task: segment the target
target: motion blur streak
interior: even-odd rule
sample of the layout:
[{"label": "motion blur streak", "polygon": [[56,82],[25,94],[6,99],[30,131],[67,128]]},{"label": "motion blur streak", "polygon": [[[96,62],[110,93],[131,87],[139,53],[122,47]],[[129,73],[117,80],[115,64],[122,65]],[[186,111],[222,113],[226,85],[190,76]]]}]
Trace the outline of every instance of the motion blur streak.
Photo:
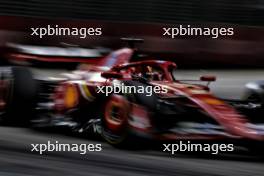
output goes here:
[{"label": "motion blur streak", "polygon": [[[62,176],[70,176],[75,175],[80,176],[89,175],[100,176],[105,175],[122,176],[126,175],[129,176],[136,175],[140,176],[147,175],[165,175],[169,176],[176,175],[187,175],[185,176],[202,175],[206,176],[218,174],[219,175],[232,176],[236,175],[245,176],[247,175],[262,176],[264,171],[263,164],[253,157],[245,156],[236,156],[228,155],[216,156],[217,160],[211,158],[213,156],[202,156],[175,155],[173,156],[150,150],[140,151],[134,151],[136,152],[118,150],[104,144],[104,152],[91,153],[82,156],[76,153],[49,153],[46,155],[33,154],[30,152],[24,152],[27,150],[28,144],[34,142],[43,143],[50,139],[50,135],[34,132],[24,129],[5,128],[1,126],[0,131],[0,138],[1,142],[0,147],[0,175],[7,176],[11,175],[24,176],[40,175],[41,176],[51,175]],[[84,139],[79,139],[57,135],[53,135],[52,139],[57,139],[65,143],[92,143],[92,141],[88,141]]]},{"label": "motion blur streak", "polygon": [[[7,176],[11,175],[20,176],[45,175],[67,176],[78,175],[76,176],[93,175],[97,176],[108,175],[118,176],[147,175],[167,175],[165,176],[179,175],[190,176],[197,175],[212,176],[210,175],[227,176],[232,176],[236,175],[245,176],[251,175],[258,176],[262,176],[264,172],[263,163],[263,159],[255,156],[247,155],[242,155],[243,151],[237,154],[221,154],[213,156],[211,154],[207,155],[198,155],[181,154],[171,155],[166,153],[162,153],[162,146],[156,150],[124,151],[114,148],[105,143],[102,144],[104,149],[102,152],[90,153],[84,156],[73,152],[60,153],[52,152],[42,156],[30,152],[30,143],[45,143],[49,140],[58,140],[63,143],[99,143],[103,141],[93,141],[85,139],[69,137],[64,135],[41,133],[28,129],[0,127],[0,175]],[[233,90],[241,91],[242,85],[249,80],[257,79],[264,74],[264,71],[251,71],[247,76],[242,78],[240,74],[246,70],[234,71],[211,71],[208,73],[215,73],[218,77],[220,81],[213,84],[213,91],[218,94],[227,96],[227,92],[225,88],[231,86],[230,81],[232,81]],[[176,74],[180,77],[185,78],[191,76],[202,74],[198,71],[190,71]],[[34,72],[44,74],[43,71],[34,70]],[[238,92],[232,92],[238,96]],[[46,74],[51,74],[50,70]],[[234,76],[230,77],[231,73]]]},{"label": "motion blur streak", "polygon": [[[54,97],[49,95],[54,92],[59,81],[65,81],[65,77],[55,78],[63,72],[75,69],[78,63],[94,64],[101,67],[89,67],[90,72],[105,71],[102,66],[111,67],[120,63],[115,63],[117,53],[110,55],[106,60],[100,61],[110,51],[125,46],[120,41],[120,37],[130,37],[143,38],[146,42],[138,44],[138,50],[145,53],[132,55],[131,49],[121,50],[129,57],[136,56],[134,61],[142,60],[142,56],[149,55],[164,60],[175,62],[179,69],[174,73],[177,80],[186,80],[196,78],[205,74],[216,75],[217,81],[209,85],[216,98],[209,99],[211,104],[218,104],[217,97],[223,98],[240,98],[246,83],[257,80],[264,80],[264,48],[264,1],[258,0],[184,0],[180,1],[172,0],[136,0],[132,1],[116,0],[107,1],[103,0],[66,0],[62,1],[58,0],[0,0],[0,66],[9,66],[15,64],[21,64],[33,70],[35,76],[42,79],[37,81],[46,91],[38,97],[42,106],[38,110],[43,111],[43,107],[50,111],[56,105],[62,105],[55,108],[59,115],[65,107],[73,107],[82,100],[74,98],[76,91],[69,89],[66,106],[63,105],[64,94],[58,94],[58,104],[50,102]],[[93,140],[85,135],[76,135],[70,136],[65,134],[49,132],[42,132],[31,129],[0,126],[0,176],[103,176],[107,175],[120,176],[141,176],[145,175],[164,176],[237,176],[264,176],[263,158],[248,151],[246,147],[235,147],[235,152],[226,152],[215,155],[203,153],[178,153],[174,155],[163,151],[162,145],[153,145],[151,149],[132,150],[123,150],[117,149],[98,139]],[[17,77],[19,87],[11,86],[15,79],[0,80],[0,99],[4,95],[11,94],[9,90],[15,90],[12,98],[22,94],[19,88],[28,88],[27,92],[33,96],[24,96],[20,104],[27,105],[24,100],[30,99],[34,97],[37,84],[29,78],[30,74],[18,78],[19,73],[27,73],[16,67],[11,74],[2,74],[0,69],[0,77]],[[85,156],[75,152],[46,152],[42,155],[31,151],[31,144],[46,144],[48,141],[59,141],[64,144],[102,144],[103,151],[97,152],[88,152]],[[229,28],[234,29],[232,35],[220,36],[216,39],[202,36],[163,36],[163,28],[172,28],[180,24],[200,28]],[[86,35],[59,35],[47,36],[31,35],[31,28],[38,32],[39,28],[49,26],[73,29],[102,28],[102,35],[86,36],[87,30],[83,30]],[[125,109],[121,118],[127,119],[128,107],[124,97],[116,96],[112,101],[120,106],[112,106],[105,120],[113,119],[109,126],[117,131],[123,128],[120,118],[108,118],[116,114],[114,110]],[[136,119],[134,124],[148,128],[151,123],[147,118],[148,112],[143,108],[136,108],[134,116],[144,114]],[[78,87],[86,100],[92,102],[94,98],[91,90],[86,87]],[[95,131],[103,131],[98,125],[101,122],[96,112],[97,119],[91,119]],[[79,74],[68,74],[68,77],[72,76],[72,80],[84,75],[80,74],[87,68],[84,64],[83,69],[77,70]],[[28,116],[10,115],[11,119],[20,120]],[[7,104],[11,104],[13,109],[16,104],[2,102],[0,104],[0,111]],[[217,68],[226,70],[180,70],[180,69],[212,69]],[[161,103],[167,108],[172,104],[164,99]],[[227,118],[225,125],[230,127],[230,116],[222,116]],[[72,130],[80,132],[90,124]],[[94,80],[101,78],[100,73],[92,76]],[[185,101],[185,97],[177,96],[180,101]],[[67,125],[77,127],[74,122]],[[55,123],[61,117],[56,115]],[[252,106],[263,105],[255,102]],[[123,64],[129,61],[121,59]],[[262,70],[253,70],[253,68],[262,68]],[[41,68],[31,68],[35,66],[41,66]],[[264,119],[260,119],[261,127]],[[45,122],[50,120],[40,119]],[[235,68],[242,70],[231,70]]]}]

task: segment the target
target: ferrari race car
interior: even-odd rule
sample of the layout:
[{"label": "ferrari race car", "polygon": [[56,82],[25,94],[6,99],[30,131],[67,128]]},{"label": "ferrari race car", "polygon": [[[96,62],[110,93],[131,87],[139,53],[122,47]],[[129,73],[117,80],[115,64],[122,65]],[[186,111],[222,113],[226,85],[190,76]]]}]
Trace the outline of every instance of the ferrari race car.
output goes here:
[{"label": "ferrari race car", "polygon": [[[99,133],[104,139],[113,145],[118,146],[125,144],[132,138],[144,138],[162,141],[182,139],[191,140],[240,139],[259,141],[264,140],[264,129],[258,122],[254,122],[237,110],[233,105],[214,96],[207,85],[186,83],[190,80],[178,80],[173,71],[177,66],[173,62],[149,59],[136,62],[129,62],[139,55],[134,47],[120,49],[111,53],[96,65],[82,65],[75,71],[63,74],[63,78],[52,77],[41,79],[34,77],[28,68],[20,67],[9,67],[1,68],[0,77],[0,110],[3,123],[21,124],[26,122],[36,127],[68,127],[74,131]],[[203,76],[197,81],[206,82],[216,81],[214,76]]]}]

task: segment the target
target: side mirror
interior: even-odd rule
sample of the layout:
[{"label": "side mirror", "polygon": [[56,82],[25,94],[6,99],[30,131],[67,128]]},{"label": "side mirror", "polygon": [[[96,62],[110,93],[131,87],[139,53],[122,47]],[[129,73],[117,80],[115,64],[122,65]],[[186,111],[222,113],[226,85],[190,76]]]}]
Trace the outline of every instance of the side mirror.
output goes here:
[{"label": "side mirror", "polygon": [[216,77],[214,76],[208,75],[204,75],[200,77],[200,80],[203,81],[208,81],[209,82],[216,81]]},{"label": "side mirror", "polygon": [[112,71],[109,71],[101,73],[101,76],[107,79],[114,78],[115,78],[119,79],[123,77],[124,76],[120,73]]}]

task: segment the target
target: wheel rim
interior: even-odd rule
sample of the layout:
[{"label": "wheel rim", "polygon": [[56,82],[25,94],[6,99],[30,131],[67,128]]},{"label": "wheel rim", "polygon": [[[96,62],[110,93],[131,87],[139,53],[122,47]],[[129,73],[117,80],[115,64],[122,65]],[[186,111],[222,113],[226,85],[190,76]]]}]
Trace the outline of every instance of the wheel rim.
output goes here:
[{"label": "wheel rim", "polygon": [[104,117],[106,127],[111,131],[116,133],[118,132],[122,133],[127,124],[127,120],[129,112],[128,106],[128,102],[123,96],[119,95],[111,95],[111,96],[108,102],[106,103]]}]

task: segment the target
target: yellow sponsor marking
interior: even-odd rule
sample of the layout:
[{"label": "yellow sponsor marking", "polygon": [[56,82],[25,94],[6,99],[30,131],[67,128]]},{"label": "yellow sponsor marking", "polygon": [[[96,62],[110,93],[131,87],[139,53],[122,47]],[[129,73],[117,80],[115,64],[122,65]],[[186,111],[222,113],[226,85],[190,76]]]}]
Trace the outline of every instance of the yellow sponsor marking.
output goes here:
[{"label": "yellow sponsor marking", "polygon": [[92,98],[90,99],[95,99],[95,98],[91,93],[88,88],[87,85],[83,84],[82,87],[87,97]]},{"label": "yellow sponsor marking", "polygon": [[71,108],[75,106],[76,105],[78,101],[76,88],[72,86],[68,86],[65,93],[65,98],[64,103],[65,101],[65,105],[67,108]]}]

